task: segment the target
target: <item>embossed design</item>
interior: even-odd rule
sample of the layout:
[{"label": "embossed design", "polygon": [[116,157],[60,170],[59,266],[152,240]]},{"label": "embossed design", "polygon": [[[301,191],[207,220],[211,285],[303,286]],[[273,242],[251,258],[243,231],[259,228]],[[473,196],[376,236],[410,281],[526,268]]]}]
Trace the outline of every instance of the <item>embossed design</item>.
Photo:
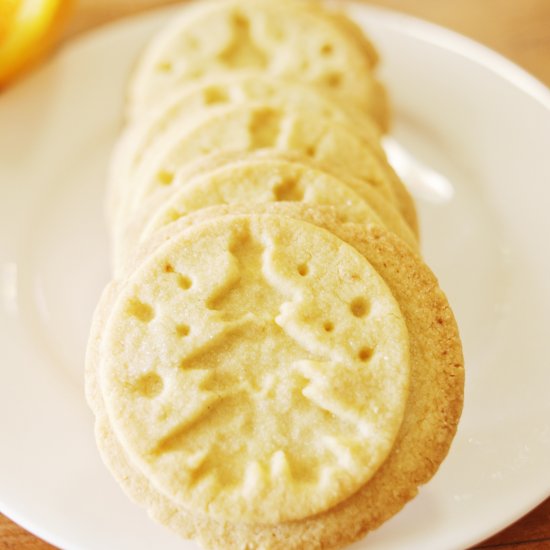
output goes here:
[{"label": "embossed design", "polygon": [[360,318],[365,316],[368,312],[369,307],[368,300],[363,297],[357,297],[350,303],[350,310],[354,316]]},{"label": "embossed design", "polygon": [[304,192],[300,189],[299,182],[295,179],[290,178],[286,178],[274,185],[273,191],[276,201],[302,201],[304,197]]},{"label": "embossed design", "polygon": [[[150,337],[152,353],[140,359],[156,370],[163,383],[162,392],[152,392],[138,409],[127,408],[136,416],[137,433],[146,432],[134,441],[144,469],[176,501],[216,517],[265,522],[295,518],[325,509],[358,488],[376,469],[399,425],[400,409],[379,418],[372,407],[402,399],[406,348],[384,349],[388,331],[379,322],[386,309],[398,323],[400,311],[364,259],[344,247],[329,234],[292,220],[284,220],[241,216],[198,227],[197,234],[190,232],[161,263],[161,279],[148,282],[160,298],[152,326],[139,324],[138,345]],[[164,335],[160,346],[154,336],[157,330]],[[206,265],[203,260],[213,257],[217,260]],[[376,315],[368,304],[376,301]],[[397,333],[406,331],[404,326],[397,324]],[[358,275],[353,280],[341,270]],[[183,276],[193,284],[181,285]]]},{"label": "embossed design", "polygon": [[272,108],[267,107],[253,110],[250,115],[250,120],[248,126],[248,133],[250,137],[249,149],[254,150],[266,148],[275,147],[279,136],[282,113]]},{"label": "embossed design", "polygon": [[268,63],[268,56],[258,46],[253,39],[250,27],[250,21],[242,13],[234,12],[231,18],[231,25],[232,37],[230,42],[223,51],[219,54],[219,58],[226,66],[237,69],[241,68],[255,68],[262,69],[266,67]]},{"label": "embossed design", "polygon": [[131,316],[135,318],[144,323],[148,323],[154,318],[155,314],[154,309],[150,305],[145,303],[141,301],[137,298],[132,298],[127,305],[127,313]]}]

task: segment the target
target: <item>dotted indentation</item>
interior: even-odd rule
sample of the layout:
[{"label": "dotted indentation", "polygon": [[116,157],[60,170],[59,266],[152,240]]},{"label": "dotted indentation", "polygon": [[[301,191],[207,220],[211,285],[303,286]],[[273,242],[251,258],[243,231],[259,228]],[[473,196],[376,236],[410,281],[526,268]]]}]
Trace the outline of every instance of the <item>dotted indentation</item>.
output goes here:
[{"label": "dotted indentation", "polygon": [[307,275],[309,272],[309,268],[307,264],[303,263],[303,264],[298,265],[297,270],[299,275],[303,277]]},{"label": "dotted indentation", "polygon": [[250,137],[250,149],[253,150],[264,148],[271,148],[276,146],[280,130],[280,122],[281,114],[270,108],[264,108],[253,111],[248,126],[248,130]]},{"label": "dotted indentation", "polygon": [[140,395],[149,399],[158,396],[162,392],[164,384],[162,378],[157,373],[151,372],[139,377],[133,385],[134,391]]},{"label": "dotted indentation", "polygon": [[313,158],[316,156],[316,147],[312,145],[306,148],[305,153],[308,157]]},{"label": "dotted indentation", "polygon": [[273,191],[276,201],[303,201],[303,190],[299,188],[298,183],[296,180],[289,178],[283,180],[273,187]]},{"label": "dotted indentation", "polygon": [[328,43],[326,43],[321,46],[320,51],[321,55],[326,56],[330,56],[333,52],[333,48],[332,44]]},{"label": "dotted indentation", "polygon": [[178,273],[177,278],[177,283],[179,287],[183,290],[187,290],[191,288],[192,286],[192,280],[187,276]]},{"label": "dotted indentation", "polygon": [[373,355],[373,351],[370,347],[366,346],[364,346],[359,350],[358,355],[359,360],[363,362],[367,362],[372,356]]},{"label": "dotted indentation", "polygon": [[187,290],[191,288],[193,283],[191,279],[187,276],[176,272],[174,268],[170,263],[166,263],[164,267],[164,273],[174,273],[176,277],[176,282],[179,287],[183,290]]},{"label": "dotted indentation", "polygon": [[331,321],[327,321],[323,324],[323,328],[325,332],[332,332],[334,329],[334,325]]},{"label": "dotted indentation", "polygon": [[190,327],[188,325],[184,324],[180,324],[176,326],[176,331],[179,337],[185,337],[189,335],[190,331]]},{"label": "dotted indentation", "polygon": [[340,86],[341,84],[342,79],[342,75],[338,73],[331,73],[327,75],[326,79],[326,83],[329,87],[336,88]]},{"label": "dotted indentation", "polygon": [[215,104],[226,103],[229,98],[226,90],[219,86],[208,86],[203,92],[203,100],[206,105],[211,105]]},{"label": "dotted indentation", "polygon": [[362,297],[355,297],[350,304],[350,310],[353,315],[358,318],[361,318],[368,314],[369,308],[369,304],[366,298]]},{"label": "dotted indentation", "polygon": [[170,171],[166,170],[162,170],[157,173],[157,181],[161,184],[166,186],[172,184],[172,183],[174,179],[174,173]]},{"label": "dotted indentation", "polygon": [[147,323],[151,321],[154,317],[155,313],[153,308],[149,305],[143,302],[136,298],[132,298],[129,302],[126,309],[128,315],[134,317],[140,321]]},{"label": "dotted indentation", "polygon": [[158,72],[165,73],[169,73],[173,70],[173,66],[171,62],[169,61],[162,61],[158,63],[156,67]]},{"label": "dotted indentation", "polygon": [[167,222],[172,223],[176,221],[181,218],[184,214],[183,214],[179,211],[173,208],[171,208],[166,212],[165,217],[167,221]]}]

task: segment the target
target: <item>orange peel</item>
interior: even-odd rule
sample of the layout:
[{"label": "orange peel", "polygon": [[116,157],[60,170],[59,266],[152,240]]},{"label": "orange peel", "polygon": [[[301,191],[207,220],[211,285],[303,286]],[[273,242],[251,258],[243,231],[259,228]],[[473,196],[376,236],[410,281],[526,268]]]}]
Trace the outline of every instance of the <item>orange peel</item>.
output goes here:
[{"label": "orange peel", "polygon": [[65,0],[0,0],[0,87],[4,86],[46,53],[53,44],[58,36],[62,21],[64,21],[70,3]]}]

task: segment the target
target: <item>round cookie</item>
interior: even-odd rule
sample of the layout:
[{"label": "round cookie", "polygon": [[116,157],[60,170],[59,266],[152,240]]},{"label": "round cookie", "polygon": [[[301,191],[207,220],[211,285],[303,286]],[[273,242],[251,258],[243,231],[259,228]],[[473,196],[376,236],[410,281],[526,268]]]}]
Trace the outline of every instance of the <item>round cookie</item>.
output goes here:
[{"label": "round cookie", "polygon": [[[136,118],[179,85],[195,81],[202,77],[252,70],[278,78],[286,78],[314,84],[357,104],[372,116],[384,116],[385,109],[379,109],[384,97],[379,97],[380,87],[376,85],[372,73],[376,58],[374,47],[354,24],[340,13],[336,14],[313,3],[283,0],[218,0],[195,2],[185,7],[180,15],[152,40],[141,57],[133,75],[128,92],[128,118]],[[381,118],[378,122],[383,129],[387,126],[387,120]]]},{"label": "round cookie", "polygon": [[[316,160],[295,151],[271,149],[260,149],[253,151],[244,152],[234,151],[217,151],[199,158],[184,167],[177,173],[173,183],[177,186],[183,181],[188,180],[205,172],[220,168],[225,164],[241,159],[249,158],[253,159],[268,158],[275,158],[303,164],[315,170],[320,170],[340,180],[350,187],[371,205],[383,219],[385,224],[393,231],[399,235],[412,232],[414,239],[418,242],[419,234],[415,207],[412,197],[401,183],[392,182],[393,191],[399,198],[398,200],[401,210],[407,212],[406,216],[400,212],[397,205],[385,197],[370,185],[365,185],[361,179],[351,174],[348,166],[341,166]],[[166,191],[166,197],[171,191]],[[410,241],[406,237],[404,241]]]},{"label": "round cookie", "polygon": [[359,135],[329,113],[311,109],[305,104],[300,109],[295,105],[280,106],[277,102],[262,101],[219,108],[216,112],[197,119],[185,127],[177,128],[163,136],[151,149],[143,161],[132,185],[126,189],[115,218],[113,232],[119,231],[142,203],[163,192],[172,184],[178,171],[190,163],[213,152],[234,151],[246,152],[262,149],[271,149],[299,154],[350,177],[355,177],[377,190],[396,205],[409,225],[415,230],[416,216],[412,199],[387,161],[379,157]]},{"label": "round cookie", "polygon": [[322,204],[346,207],[349,217],[355,221],[381,224],[398,234],[407,244],[416,249],[418,245],[413,233],[396,210],[374,190],[360,183],[354,188],[310,163],[301,162],[286,156],[261,151],[251,154],[222,154],[211,160],[208,169],[195,170],[196,175],[180,174],[167,193],[151,203],[146,203],[133,217],[127,227],[120,235],[120,239],[113,243],[115,272],[126,259],[138,243],[160,228],[196,210],[217,204],[277,202],[284,201],[297,201],[313,204]]},{"label": "round cookie", "polygon": [[310,85],[299,82],[273,78],[266,75],[250,73],[223,75],[177,88],[163,101],[126,128],[118,141],[111,164],[108,186],[108,209],[112,218],[123,195],[121,188],[131,185],[135,174],[139,169],[140,162],[147,150],[167,132],[174,128],[184,126],[201,113],[226,105],[242,104],[251,101],[269,99],[272,104],[295,105],[298,109],[306,105],[310,109],[316,109],[320,112],[330,113],[330,117],[350,126],[360,133],[376,153],[385,158],[380,142],[380,132],[368,115],[352,104],[339,101],[322,90]]},{"label": "round cookie", "polygon": [[[377,227],[368,227],[345,223],[339,211],[325,207],[310,208],[303,204],[281,205],[258,205],[253,210],[295,216],[329,229],[364,254],[385,280],[399,303],[410,335],[411,371],[410,395],[403,423],[394,448],[374,478],[348,500],[322,514],[301,521],[262,527],[243,524],[220,523],[206,517],[188,515],[151,487],[146,478],[129,462],[101,412],[101,397],[97,387],[97,346],[92,342],[101,335],[101,311],[107,317],[117,284],[113,284],[106,292],[99,308],[89,350],[87,365],[87,396],[97,415],[98,442],[106,460],[115,475],[132,497],[148,507],[153,517],[185,536],[196,532],[207,548],[254,547],[285,549],[312,548],[337,548],[358,539],[397,512],[417,491],[417,486],[429,480],[446,454],[455,431],[461,409],[464,372],[459,338],[452,313],[433,275],[420,259],[396,238]],[[194,214],[179,222],[180,229],[210,216],[247,211],[243,206],[216,208]],[[158,241],[149,245],[153,249],[159,245]],[[144,249],[145,258],[150,253]]]},{"label": "round cookie", "polygon": [[108,415],[120,441],[152,482],[181,507],[225,521],[242,521],[259,524],[293,521],[322,512],[350,496],[376,472],[389,452],[400,427],[407,396],[409,360],[407,331],[398,306],[384,282],[361,254],[324,229],[289,217],[262,215],[212,218],[163,243],[130,277],[112,309],[101,343],[100,383]]}]

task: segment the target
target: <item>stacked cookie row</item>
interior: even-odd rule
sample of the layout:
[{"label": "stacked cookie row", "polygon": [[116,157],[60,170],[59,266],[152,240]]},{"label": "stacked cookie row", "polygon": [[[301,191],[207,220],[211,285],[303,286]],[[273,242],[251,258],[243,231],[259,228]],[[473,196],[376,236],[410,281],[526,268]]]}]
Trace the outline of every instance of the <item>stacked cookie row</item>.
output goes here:
[{"label": "stacked cookie row", "polygon": [[108,192],[108,207],[115,277],[107,287],[96,311],[87,356],[87,398],[96,416],[96,435],[102,457],[124,489],[158,521],[210,548],[336,548],[352,542],[396,513],[436,471],[454,436],[462,405],[463,369],[460,341],[452,312],[431,271],[418,256],[418,230],[413,200],[387,161],[379,141],[389,122],[386,94],[375,76],[376,52],[358,28],[344,16],[309,2],[284,0],[223,0],[186,5],[181,15],[153,39],[137,64],[128,89],[128,122],[114,153]]}]

